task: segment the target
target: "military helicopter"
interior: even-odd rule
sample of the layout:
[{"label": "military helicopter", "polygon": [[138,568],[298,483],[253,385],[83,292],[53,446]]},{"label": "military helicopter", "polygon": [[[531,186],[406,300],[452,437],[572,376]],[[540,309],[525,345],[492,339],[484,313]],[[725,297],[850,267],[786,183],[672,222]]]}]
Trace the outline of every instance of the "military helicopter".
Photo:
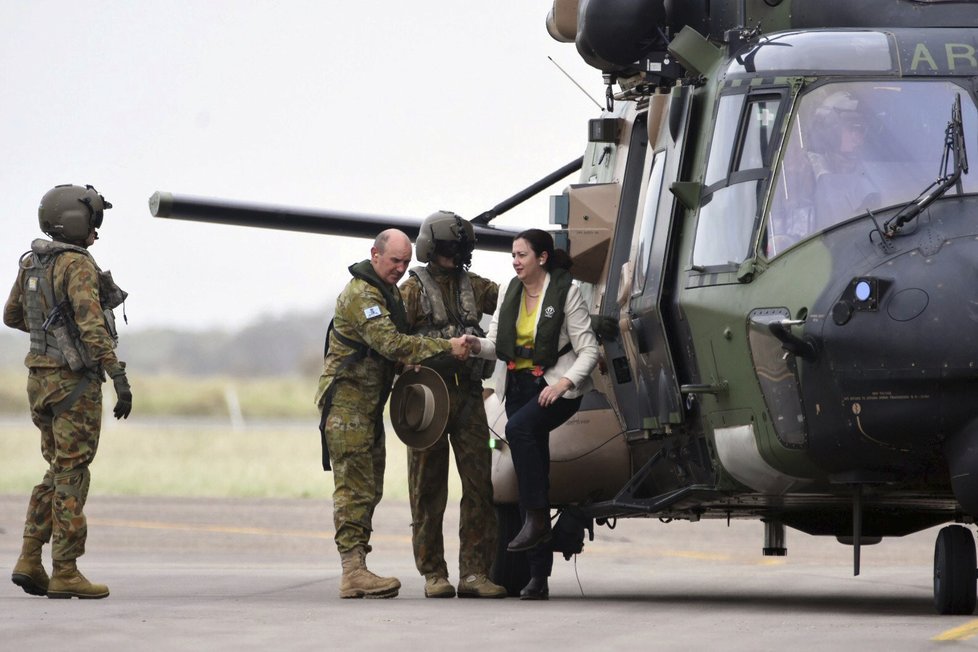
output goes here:
[{"label": "military helicopter", "polygon": [[[727,0],[556,0],[546,22],[551,37],[570,43],[602,74],[607,87],[605,111],[590,123],[585,155],[475,219],[479,246],[506,251],[514,234],[488,225],[493,217],[579,168],[579,180],[550,202],[558,243],[569,250],[594,315],[619,327],[605,339],[594,391],[576,417],[552,435],[552,505],[586,524],[630,517],[758,519],[764,523],[763,554],[785,555],[787,527],[852,545],[855,575],[860,572],[860,547],[946,523],[935,540],[934,605],[940,614],[971,614],[978,594],[973,524],[978,509],[978,245],[978,177],[968,174],[967,147],[978,144],[978,0]],[[157,193],[150,201],[154,216],[372,237],[382,224],[416,233],[420,220],[255,206]],[[511,528],[517,486],[505,442],[496,438],[493,480],[503,528]],[[520,560],[502,555],[493,578],[513,587]],[[487,399],[491,431],[501,433],[505,419],[496,396]]]}]

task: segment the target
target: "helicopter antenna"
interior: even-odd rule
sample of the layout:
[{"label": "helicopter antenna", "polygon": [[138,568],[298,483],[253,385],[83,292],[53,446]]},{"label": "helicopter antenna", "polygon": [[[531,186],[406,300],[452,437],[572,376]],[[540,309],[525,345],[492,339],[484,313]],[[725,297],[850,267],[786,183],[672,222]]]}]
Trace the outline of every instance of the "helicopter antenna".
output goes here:
[{"label": "helicopter antenna", "polygon": [[548,55],[548,59],[575,85],[580,89],[582,93],[598,106],[599,110],[603,109],[600,103],[596,100],[565,70],[551,57]]}]

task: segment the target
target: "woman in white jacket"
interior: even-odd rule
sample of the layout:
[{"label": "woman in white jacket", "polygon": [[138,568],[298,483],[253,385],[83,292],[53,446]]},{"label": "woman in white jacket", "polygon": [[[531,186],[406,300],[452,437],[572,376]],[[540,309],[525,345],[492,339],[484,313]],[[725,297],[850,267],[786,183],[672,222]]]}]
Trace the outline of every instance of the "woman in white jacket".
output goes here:
[{"label": "woman in white jacket", "polygon": [[507,415],[506,438],[511,450],[518,482],[521,509],[526,513],[521,532],[507,545],[510,551],[529,550],[531,580],[521,593],[522,599],[547,599],[552,553],[545,543],[551,539],[549,500],[549,433],[568,420],[579,408],[584,394],[591,389],[591,374],[598,360],[598,347],[587,307],[578,286],[572,284],[569,269],[571,261],[567,252],[555,248],[550,234],[537,228],[521,232],[514,240],[512,254],[516,277],[500,289],[498,302],[486,338],[467,336],[472,352],[484,358],[497,358],[505,362],[495,380],[496,391],[503,398]]}]

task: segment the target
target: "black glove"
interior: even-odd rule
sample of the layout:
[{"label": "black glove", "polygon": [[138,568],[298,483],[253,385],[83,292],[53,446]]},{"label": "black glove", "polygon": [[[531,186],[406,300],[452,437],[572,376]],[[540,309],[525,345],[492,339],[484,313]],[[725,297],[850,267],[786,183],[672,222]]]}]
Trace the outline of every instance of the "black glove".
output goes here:
[{"label": "black glove", "polygon": [[130,386],[125,371],[125,363],[120,362],[118,367],[113,369],[109,374],[112,380],[117,398],[113,411],[115,418],[119,419],[128,418],[132,409],[132,395]]}]

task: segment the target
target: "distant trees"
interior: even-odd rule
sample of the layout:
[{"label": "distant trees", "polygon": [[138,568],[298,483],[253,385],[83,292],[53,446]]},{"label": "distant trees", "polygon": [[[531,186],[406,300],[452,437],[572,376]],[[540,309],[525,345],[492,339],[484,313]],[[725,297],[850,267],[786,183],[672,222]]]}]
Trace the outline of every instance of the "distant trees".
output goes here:
[{"label": "distant trees", "polygon": [[[213,375],[250,376],[317,375],[322,364],[323,341],[330,315],[318,313],[293,313],[280,316],[264,316],[235,331],[216,330],[194,331],[163,328],[131,331],[122,324],[119,350],[119,357],[126,361],[133,375],[164,374],[206,376]],[[29,346],[28,334],[9,331],[0,333],[0,369],[20,368]]]}]

